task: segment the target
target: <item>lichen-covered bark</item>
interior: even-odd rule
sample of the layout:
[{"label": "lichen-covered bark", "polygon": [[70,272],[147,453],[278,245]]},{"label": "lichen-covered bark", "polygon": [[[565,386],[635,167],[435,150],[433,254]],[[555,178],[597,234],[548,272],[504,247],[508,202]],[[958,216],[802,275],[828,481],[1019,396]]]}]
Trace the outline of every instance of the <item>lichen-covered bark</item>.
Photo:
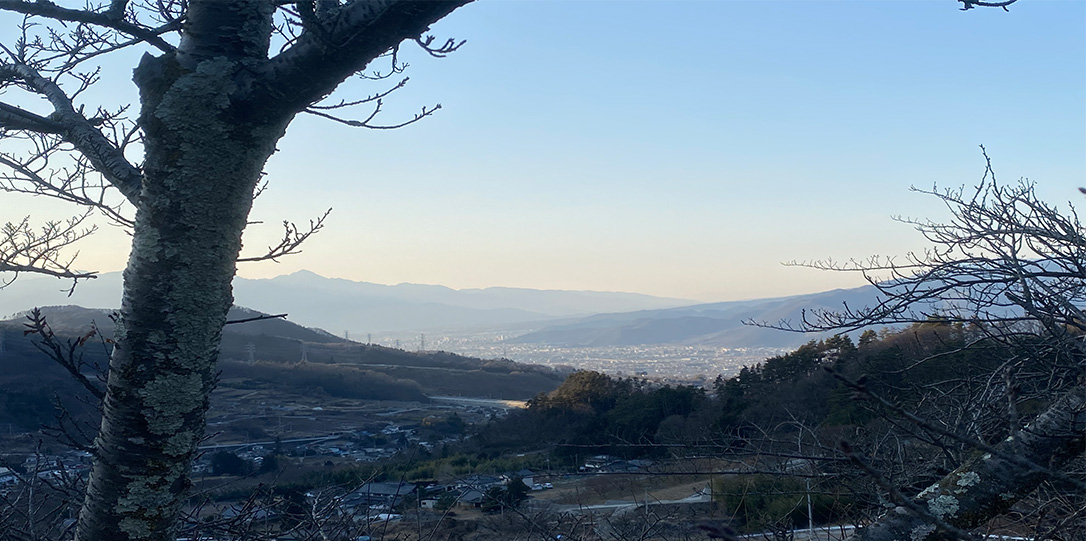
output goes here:
[{"label": "lichen-covered bark", "polygon": [[[983,453],[970,460],[940,481],[918,494],[914,501],[931,514],[950,525],[963,530],[969,530],[1004,512],[1020,499],[1033,490],[1047,477],[1045,470],[1057,471],[1072,459],[1086,453],[1086,386],[1079,385],[1055,401],[1044,413],[1015,435],[993,447],[996,453]],[[861,529],[851,538],[855,541],[932,541],[955,538],[945,532],[939,531],[931,519],[900,508],[881,518],[869,527]]]},{"label": "lichen-covered bark", "polygon": [[125,274],[125,287],[116,350],[111,362],[103,422],[96,443],[98,455],[90,479],[76,539],[85,540],[172,539],[178,511],[197,444],[203,434],[209,394],[215,383],[215,368],[221,331],[232,300],[231,283],[255,184],[289,118],[265,119],[253,123],[237,117],[229,96],[241,64],[227,57],[188,58],[188,69],[171,56],[142,63],[137,78],[143,92],[141,121],[146,133],[145,179],[139,201],[130,258]]},{"label": "lichen-covered bark", "polygon": [[77,541],[173,540],[193,458],[205,427],[205,415],[215,380],[220,335],[232,298],[231,284],[253,193],[264,165],[294,115],[370,61],[469,0],[382,0],[369,11],[343,7],[353,18],[330,14],[319,37],[303,32],[305,54],[266,70],[275,3],[270,0],[189,0],[180,47],[159,57],[145,56],[134,74],[140,91],[145,157],[130,257],[124,275],[125,288],[94,463],[76,531]]}]

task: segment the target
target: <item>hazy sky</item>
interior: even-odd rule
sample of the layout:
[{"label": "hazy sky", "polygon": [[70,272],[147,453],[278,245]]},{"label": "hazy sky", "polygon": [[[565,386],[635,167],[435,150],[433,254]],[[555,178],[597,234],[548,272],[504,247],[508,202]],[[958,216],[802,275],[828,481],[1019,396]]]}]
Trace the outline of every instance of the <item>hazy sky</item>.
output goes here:
[{"label": "hazy sky", "polygon": [[[781,261],[897,254],[925,247],[915,231],[890,219],[893,214],[937,218],[946,215],[932,198],[908,192],[910,185],[954,187],[979,181],[984,165],[977,144],[985,144],[1003,182],[1030,177],[1047,200],[1083,202],[1075,188],[1086,183],[1086,2],[1021,0],[1008,11],[985,9],[960,12],[955,1],[521,1],[479,0],[434,26],[435,36],[469,40],[458,53],[436,60],[405,44],[410,84],[386,100],[385,124],[402,121],[423,105],[442,104],[439,114],[402,130],[370,132],[303,115],[294,122],[268,166],[270,189],[257,200],[254,218],[268,223],[247,233],[247,250],[255,251],[278,236],[283,218],[302,222],[333,206],[327,229],[309,242],[304,254],[273,263],[241,264],[242,277],[269,277],[306,268],[327,276],[383,283],[416,282],[461,288],[495,286],[629,291],[710,300],[783,295],[857,285],[857,277],[781,266]],[[81,245],[80,265],[104,271],[123,269],[128,250],[124,233],[112,229]],[[56,217],[59,211],[21,200],[15,213],[4,203],[4,220],[27,212]],[[360,82],[345,86],[342,98],[355,98],[383,89],[382,83]],[[130,65],[121,70],[110,95],[135,94],[127,75]]]}]

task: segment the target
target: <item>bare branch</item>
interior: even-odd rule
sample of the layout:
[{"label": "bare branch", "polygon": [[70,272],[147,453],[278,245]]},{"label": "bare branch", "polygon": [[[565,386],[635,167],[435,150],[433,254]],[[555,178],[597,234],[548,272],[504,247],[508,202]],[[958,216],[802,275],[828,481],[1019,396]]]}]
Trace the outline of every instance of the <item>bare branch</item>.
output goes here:
[{"label": "bare branch", "polygon": [[[273,108],[297,112],[305,109],[331,93],[338,84],[353,74],[362,71],[371,60],[392,49],[405,39],[411,39],[422,35],[430,24],[472,0],[437,0],[426,2],[406,0],[380,0],[345,4],[335,9],[334,24],[330,24],[327,34],[303,33],[294,45],[268,61],[261,69],[262,91],[268,97],[259,101]],[[320,2],[316,6],[320,16]]]},{"label": "bare branch", "polygon": [[329,208],[323,215],[309,222],[309,228],[302,232],[294,222],[283,221],[284,233],[283,237],[277,245],[269,246],[267,252],[260,256],[239,258],[237,262],[246,262],[272,260],[276,262],[279,257],[301,253],[300,247],[305,241],[324,227],[324,222],[333,209]]},{"label": "bare branch", "polygon": [[433,57],[442,58],[457,50],[466,43],[466,40],[462,40],[457,43],[455,39],[449,38],[443,45],[435,47],[432,44],[435,38],[434,36],[427,36],[424,38],[416,38],[415,41],[421,48]]},{"label": "bare branch", "polygon": [[32,113],[5,103],[0,102],[0,127],[12,130],[21,130],[45,133],[59,134],[64,132],[65,128],[63,124],[54,120],[44,117]]},{"label": "bare branch", "polygon": [[1008,187],[997,184],[987,154],[984,179],[972,190],[913,189],[941,199],[951,213],[951,219],[945,223],[912,219],[898,219],[915,227],[934,247],[921,253],[910,253],[904,262],[877,257],[840,264],[832,261],[791,264],[821,269],[861,273],[880,293],[876,305],[857,309],[846,305],[840,310],[812,310],[804,313],[803,321],[796,325],[785,322],[759,325],[802,331],[853,330],[876,324],[915,323],[936,318],[943,321],[967,323],[989,328],[1004,328],[1022,322],[1040,322],[1052,336],[1065,335],[1068,328],[1086,331],[1086,314],[1081,307],[1086,303],[1086,234],[1072,207],[1065,213],[1036,199],[1033,184],[1025,180]]},{"label": "bare branch", "polygon": [[229,320],[224,324],[237,324],[258,321],[276,319],[285,319],[289,314],[284,313],[282,314],[277,314],[273,315],[267,314],[263,314],[259,316],[235,320]]},{"label": "bare branch", "polygon": [[47,18],[55,20],[75,22],[106,27],[132,36],[140,41],[145,42],[165,52],[172,52],[175,48],[159,36],[168,29],[150,29],[124,21],[124,12],[127,0],[114,0],[106,11],[100,12],[64,8],[48,1],[4,0],[0,0],[0,10]]},{"label": "bare branch", "polygon": [[34,308],[27,317],[29,323],[23,325],[27,328],[23,334],[33,334],[39,337],[40,341],[34,343],[35,347],[44,353],[55,362],[65,369],[69,374],[95,397],[99,400],[105,399],[105,391],[97,386],[83,374],[83,367],[87,364],[82,361],[82,356],[78,351],[87,341],[97,335],[97,330],[93,329],[88,333],[76,340],[69,339],[63,343],[54,333],[39,308]]},{"label": "bare branch", "polygon": [[320,105],[316,104],[307,108],[307,110],[328,110],[344,108],[381,100],[381,99],[406,86],[409,79],[407,76],[393,87],[383,92],[371,95],[359,100],[349,101],[340,100],[338,103],[330,105]]},{"label": "bare branch", "polygon": [[[63,402],[58,395],[53,395],[53,405],[55,410],[56,426],[42,426],[42,432],[54,437],[65,445],[78,450],[89,452],[93,454],[95,450],[93,445],[95,426],[89,424],[85,419],[81,419],[74,415]],[[100,399],[96,399],[100,404]]]},{"label": "bare branch", "polygon": [[[1053,401],[1045,411],[1019,433],[1019,437],[1011,437],[993,446],[999,453],[984,453],[969,460],[938,482],[918,494],[914,501],[946,523],[957,528],[971,528],[1004,511],[1047,478],[1046,470],[1060,468],[1086,451],[1086,440],[1082,437],[1086,427],[1086,387],[1080,384]],[[925,540],[935,527],[931,517],[908,512],[887,514],[857,534],[858,541],[885,541],[901,539],[910,532],[920,532],[912,537]],[[1030,456],[1033,463],[1046,464],[1047,468],[1024,468],[1008,457]]]},{"label": "bare branch", "polygon": [[[841,451],[859,468],[876,481],[880,488],[888,493],[893,501],[916,516],[931,522],[940,529],[953,535],[954,540],[971,541],[975,539],[972,535],[943,520],[941,516],[936,515],[912,499],[904,495],[877,470],[870,465],[867,461],[853,450],[847,442],[841,442]],[[918,539],[922,537],[913,536]]]},{"label": "bare branch", "polygon": [[[0,80],[19,80],[49,100],[55,110],[50,117],[63,127],[63,136],[69,142],[107,179],[133,204],[137,201],[142,183],[142,173],[126,159],[120,149],[105,137],[97,127],[80,112],[76,111],[69,96],[53,81],[43,76],[27,64],[0,64]],[[9,128],[6,124],[0,123],[0,128]]]},{"label": "bare branch", "polygon": [[430,108],[423,107],[420,113],[416,113],[413,118],[404,122],[393,125],[376,125],[369,123],[381,112],[382,101],[378,100],[375,105],[374,109],[368,117],[362,120],[354,120],[342,118],[310,108],[305,109],[303,112],[338,122],[353,127],[358,127],[381,130],[396,129],[404,127],[419,121],[426,117],[430,116],[442,107],[440,103]]},{"label": "bare branch", "polygon": [[398,61],[399,44],[378,58],[389,57],[389,71],[383,73],[379,70],[375,70],[369,74],[361,72],[357,75],[364,80],[383,80],[404,72],[409,66],[406,62],[402,63]]},{"label": "bare branch", "polygon": [[95,278],[95,273],[77,271],[72,268],[74,256],[70,259],[62,259],[60,253],[62,249],[90,235],[95,231],[95,226],[83,227],[82,223],[87,214],[61,222],[48,222],[37,232],[30,225],[28,217],[16,223],[8,222],[0,230],[0,272],[14,273],[10,280],[0,281],[0,288],[9,284],[22,272],[42,274],[63,278],[73,279],[71,292],[79,280]]},{"label": "bare branch", "polygon": [[[900,406],[869,391],[864,385],[850,380],[838,372],[828,367],[825,369],[850,389],[861,394],[867,399],[902,417],[925,430],[936,433],[1007,461],[1024,472],[1039,473],[1050,478],[1058,478],[1077,487],[1080,491],[1086,491],[1086,482],[1062,475],[1057,471],[1031,460],[1028,456],[1021,455],[1018,449],[1006,446],[991,445],[981,441],[965,437],[953,431],[947,430],[906,410]],[[1014,440],[1012,433],[1010,441]]]},{"label": "bare branch", "polygon": [[[405,86],[410,79],[405,77],[399,83],[385,91],[374,94],[358,100],[348,101],[341,100],[337,103],[328,105],[313,105],[307,108],[303,112],[324,118],[353,127],[360,127],[372,129],[396,129],[412,124],[432,115],[441,108],[440,103],[430,108],[423,107],[421,112],[414,115],[412,119],[395,125],[376,125],[371,123],[381,112],[384,98]],[[346,119],[326,112],[332,110],[342,109],[368,103],[374,103],[373,109],[365,119],[361,120]]]},{"label": "bare branch", "polygon": [[59,141],[49,141],[33,137],[38,149],[28,157],[20,160],[9,154],[0,153],[0,165],[6,166],[12,171],[13,175],[0,174],[0,191],[44,196],[98,210],[108,218],[120,225],[127,227],[132,226],[132,221],[121,213],[121,209],[107,200],[110,185],[91,182],[88,177],[93,175],[91,166],[83,159],[76,159],[72,167],[50,168],[49,163],[52,154],[60,151]]},{"label": "bare branch", "polygon": [[994,2],[973,0],[957,0],[963,4],[961,11],[972,9],[977,6],[984,7],[994,7],[1001,8],[1005,11],[1009,11],[1008,7],[1018,0],[1007,0]]}]

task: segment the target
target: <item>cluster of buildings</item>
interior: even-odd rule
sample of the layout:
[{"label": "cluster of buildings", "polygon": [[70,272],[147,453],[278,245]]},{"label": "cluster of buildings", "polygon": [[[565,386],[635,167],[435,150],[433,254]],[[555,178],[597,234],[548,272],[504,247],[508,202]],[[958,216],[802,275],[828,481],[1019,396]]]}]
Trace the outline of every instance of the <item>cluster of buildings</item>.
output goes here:
[{"label": "cluster of buildings", "polygon": [[63,483],[83,476],[90,471],[91,463],[91,453],[84,451],[71,450],[58,454],[48,454],[34,453],[22,458],[22,462],[17,464],[13,463],[12,458],[17,461],[19,457],[9,456],[3,458],[7,460],[0,460],[0,464],[7,464],[0,467],[0,494],[7,494],[19,486],[20,481],[35,477],[42,480],[58,483]]},{"label": "cluster of buildings", "polygon": [[214,452],[227,451],[253,463],[258,470],[265,456],[276,455],[295,457],[324,457],[338,461],[375,462],[390,458],[410,447],[418,446],[429,451],[459,441],[460,435],[423,438],[420,425],[406,426],[389,423],[382,427],[330,434],[322,436],[284,439],[266,441],[202,446],[203,453],[193,465],[194,474],[211,472],[211,462]]},{"label": "cluster of buildings", "polygon": [[674,344],[653,344],[618,346],[567,346],[531,343],[507,343],[485,334],[476,336],[460,337],[443,347],[452,352],[482,358],[508,358],[518,362],[544,365],[561,372],[571,372],[575,370],[594,370],[617,376],[639,376],[657,380],[696,383],[699,377],[704,377],[711,381],[718,373],[727,377],[737,374],[743,366],[752,365],[788,351],[793,348],[754,347],[750,348],[730,348],[717,346]]},{"label": "cluster of buildings", "polygon": [[357,517],[366,517],[371,520],[395,519],[393,512],[404,509],[406,505],[423,509],[448,508],[481,508],[494,488],[506,490],[511,483],[522,482],[528,489],[543,490],[554,487],[551,483],[535,483],[536,473],[527,469],[500,475],[470,475],[449,483],[372,482],[365,484],[338,497],[341,511]]},{"label": "cluster of buildings", "polygon": [[[348,491],[337,488],[315,489],[305,494],[306,506],[352,524],[357,532],[371,532],[401,521],[408,515],[414,520],[423,520],[430,523],[441,519],[444,510],[482,508],[496,504],[495,500],[515,483],[526,483],[535,486],[536,491],[554,487],[548,483],[535,483],[536,474],[528,469],[501,475],[472,475],[447,483],[422,482],[412,483],[401,481],[368,482]],[[217,518],[240,521],[266,526],[269,532],[274,532],[280,540],[295,539],[280,529],[282,524],[290,522],[289,514],[283,514],[284,509],[274,505],[247,509],[245,505],[232,505],[222,510]],[[521,491],[528,491],[529,487],[521,487]]]}]

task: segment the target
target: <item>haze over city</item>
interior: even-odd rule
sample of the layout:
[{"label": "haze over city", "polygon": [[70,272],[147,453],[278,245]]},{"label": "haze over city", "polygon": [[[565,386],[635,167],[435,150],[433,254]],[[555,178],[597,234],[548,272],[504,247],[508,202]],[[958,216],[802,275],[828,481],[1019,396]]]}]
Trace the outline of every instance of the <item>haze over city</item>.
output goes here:
[{"label": "haze over city", "polygon": [[[399,124],[424,106],[443,105],[437,114],[400,130],[359,130],[308,115],[295,120],[268,167],[269,189],[256,202],[245,251],[254,253],[279,239],[282,219],[303,223],[333,206],[326,229],[306,243],[303,255],[239,267],[240,276],[261,279],[308,268],[325,276],[381,283],[428,283],[460,288],[496,286],[636,292],[705,301],[788,295],[861,285],[859,276],[783,267],[781,261],[897,255],[925,247],[922,237],[890,216],[945,217],[936,200],[908,191],[910,185],[952,187],[978,182],[984,167],[978,144],[985,144],[1002,181],[1030,177],[1045,200],[1080,202],[1076,190],[1086,176],[1086,9],[1082,2],[1034,0],[1017,4],[1011,15],[1000,10],[958,11],[954,2],[490,2],[460,10],[431,28],[436,37],[468,41],[448,58],[434,59],[408,45],[400,52],[412,81],[385,100],[380,123]],[[105,272],[124,268],[130,237],[107,224],[96,236],[80,244],[79,267]],[[120,70],[119,83],[87,93],[86,103],[135,101],[135,89],[125,73],[134,64],[124,58],[106,68]],[[39,199],[9,197],[8,219],[27,213],[39,220],[68,216],[72,209]],[[347,84],[338,94],[348,100],[384,90],[393,80]]]}]

